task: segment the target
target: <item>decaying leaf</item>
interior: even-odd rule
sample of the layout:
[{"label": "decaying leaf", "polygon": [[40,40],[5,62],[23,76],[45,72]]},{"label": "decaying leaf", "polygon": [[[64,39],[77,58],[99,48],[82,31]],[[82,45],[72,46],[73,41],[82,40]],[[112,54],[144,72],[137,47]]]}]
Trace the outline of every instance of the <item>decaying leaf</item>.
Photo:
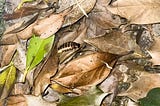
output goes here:
[{"label": "decaying leaf", "polygon": [[10,20],[18,18],[21,18],[28,15],[31,15],[39,11],[40,11],[40,9],[35,7],[23,7],[15,11],[11,14],[4,14],[3,18],[7,21]]},{"label": "decaying leaf", "polygon": [[154,65],[160,65],[160,38],[158,37],[154,37],[155,42],[154,43],[150,50],[147,52],[151,55],[152,59],[150,60],[153,64]]},{"label": "decaying leaf", "polygon": [[21,42],[17,43],[17,51],[15,55],[12,60],[13,60],[13,62],[15,66],[19,71],[23,72],[25,70],[26,66],[26,55],[25,57],[26,51],[26,44],[20,43]]},{"label": "decaying leaf", "polygon": [[34,95],[39,95],[43,92],[47,85],[48,86],[50,83],[50,77],[54,76],[56,74],[58,66],[58,59],[56,48],[52,50],[51,53],[51,54],[48,59],[44,65],[42,69],[38,75],[34,82]]},{"label": "decaying leaf", "polygon": [[56,103],[53,103],[47,102],[44,100],[43,100],[41,96],[35,97],[37,96],[27,95],[16,95],[14,96],[10,96],[7,100],[7,104],[6,102],[7,106],[34,106],[36,104],[38,106],[56,106]]},{"label": "decaying leaf", "polygon": [[118,95],[121,96],[127,96],[133,100],[135,101],[139,101],[137,100],[146,96],[147,92],[153,88],[159,87],[160,85],[160,81],[159,83],[160,78],[160,74],[153,74],[146,72],[142,72],[139,79],[133,83],[129,89],[127,91],[120,94]]},{"label": "decaying leaf", "polygon": [[[25,77],[27,73],[32,70],[35,66],[39,64],[48,53],[50,51],[54,41],[54,37],[56,36],[52,35],[51,37],[44,39],[42,39],[38,37],[33,36],[33,38],[31,38],[27,53],[26,65],[26,69],[24,73],[24,75]],[[24,82],[24,79],[23,80]]]},{"label": "decaying leaf", "polygon": [[88,29],[87,34],[88,36],[103,35],[107,32],[108,29],[118,27],[121,23],[120,18],[118,16],[114,16],[111,12],[106,9],[107,8],[107,4],[111,1],[109,0],[97,0],[97,2],[91,13],[90,13],[88,18],[86,20],[86,25],[89,26]]},{"label": "decaying leaf", "polygon": [[131,51],[134,51],[139,54],[142,54],[140,49],[139,47],[134,40],[130,38],[130,36],[123,33],[119,31],[114,31],[112,32],[107,34],[103,36],[93,38],[89,38],[85,40],[84,41],[89,44],[96,47],[102,51],[104,52],[108,52],[114,54],[119,54],[121,55],[127,53]]},{"label": "decaying leaf", "polygon": [[37,21],[36,25],[33,27],[33,33],[37,34],[35,35],[40,35],[41,38],[47,38],[52,35],[56,33],[61,27],[63,23],[64,19],[64,18],[68,13],[70,10],[71,9],[68,9],[58,14],[53,14],[48,17],[45,18]]},{"label": "decaying leaf", "polygon": [[0,61],[1,59],[0,64],[1,67],[5,66],[9,64],[16,50],[16,44],[15,45],[11,45],[1,46],[0,48],[1,50],[1,54]]},{"label": "decaying leaf", "polygon": [[107,9],[113,13],[113,14],[117,14],[128,19],[128,21],[132,24],[147,24],[156,23],[160,22],[160,12],[159,14],[160,6],[159,8],[160,1],[154,0],[133,0],[135,1],[127,0],[117,0],[107,7]]},{"label": "decaying leaf", "polygon": [[16,69],[13,64],[13,63],[8,64],[11,65],[9,67],[5,69],[1,74],[0,72],[0,99],[3,99],[7,97],[10,93],[16,78]]},{"label": "decaying leaf", "polygon": [[111,93],[105,93],[103,92],[95,86],[94,86],[87,92],[85,92],[87,93],[80,96],[74,97],[72,97],[62,96],[60,101],[57,106],[76,106],[74,105],[79,106],[100,106],[101,103],[106,96],[110,94]]},{"label": "decaying leaf", "polygon": [[[74,6],[73,7],[71,11],[66,17],[64,21],[63,27],[66,26],[70,25],[76,22],[85,15],[87,15],[87,13],[89,13],[93,8],[95,6],[96,0],[70,0],[64,1],[66,0],[60,0],[61,4],[66,6],[66,2],[69,3],[70,6]],[[60,7],[60,9],[59,12],[61,9]],[[63,9],[63,6],[62,7]]]},{"label": "decaying leaf", "polygon": [[117,58],[117,56],[112,54],[106,53],[100,53],[96,52],[98,53],[94,53],[83,56],[73,60],[67,64],[66,65],[65,67],[60,70],[56,76],[52,78],[52,80],[65,86],[69,88],[81,87],[84,86],[91,85],[95,85],[101,82],[109,75],[110,71],[115,59]]}]

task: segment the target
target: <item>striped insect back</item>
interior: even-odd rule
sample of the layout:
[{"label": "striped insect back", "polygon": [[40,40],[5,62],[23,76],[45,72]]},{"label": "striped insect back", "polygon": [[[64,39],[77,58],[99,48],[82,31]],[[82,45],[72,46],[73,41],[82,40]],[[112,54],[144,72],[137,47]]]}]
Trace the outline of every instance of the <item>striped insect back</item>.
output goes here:
[{"label": "striped insect back", "polygon": [[68,42],[67,42],[63,44],[59,47],[58,48],[58,53],[66,52],[67,51],[76,49],[80,48],[80,44],[75,42],[70,42],[72,41]]}]

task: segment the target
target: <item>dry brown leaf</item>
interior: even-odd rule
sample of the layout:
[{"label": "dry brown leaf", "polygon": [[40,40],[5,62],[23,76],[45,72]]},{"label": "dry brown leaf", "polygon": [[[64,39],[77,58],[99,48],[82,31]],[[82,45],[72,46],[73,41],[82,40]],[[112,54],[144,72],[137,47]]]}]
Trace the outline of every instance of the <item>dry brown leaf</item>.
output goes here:
[{"label": "dry brown leaf", "polygon": [[19,71],[23,72],[25,70],[26,66],[26,42],[24,43],[19,43],[21,42],[17,43],[17,48],[16,46],[17,51],[13,59],[12,60],[14,64],[14,65]]},{"label": "dry brown leaf", "polygon": [[43,100],[41,96],[35,97],[37,96],[27,95],[16,95],[14,96],[10,96],[7,100],[7,104],[6,102],[7,106],[35,106],[35,104],[38,106],[56,106],[56,104],[54,103],[47,102],[44,100]]},{"label": "dry brown leaf", "polygon": [[87,35],[89,36],[102,35],[106,33],[107,31],[107,29],[114,28],[114,27],[118,27],[121,23],[121,21],[119,17],[118,16],[114,16],[111,12],[106,9],[107,5],[110,2],[107,0],[97,0],[97,2],[94,8],[90,14],[89,13],[89,18],[87,18],[86,22],[87,26],[89,26]]},{"label": "dry brown leaf", "polygon": [[141,98],[145,97],[149,91],[150,90],[153,88],[160,87],[160,81],[159,83],[160,78],[160,74],[154,74],[145,72],[141,72],[140,78],[136,81],[133,83],[132,84],[130,88],[125,92],[119,94],[119,96],[127,96],[133,100],[136,101]]},{"label": "dry brown leaf", "polygon": [[58,57],[56,53],[55,48],[54,51],[53,50],[49,58],[43,67],[41,71],[36,79],[34,83],[34,95],[40,95],[48,84],[50,84],[50,77],[51,77],[57,72],[58,58]]},{"label": "dry brown leaf", "polygon": [[11,45],[3,46],[0,47],[2,52],[1,54],[0,61],[1,59],[0,64],[1,67],[5,66],[9,64],[16,50],[16,43],[15,45]]},{"label": "dry brown leaf", "polygon": [[43,19],[37,21],[36,25],[33,27],[33,33],[37,34],[35,35],[40,35],[41,38],[46,38],[56,33],[61,27],[63,23],[64,19],[64,18],[68,13],[70,10],[71,9],[68,9],[58,14],[52,14],[49,16]]},{"label": "dry brown leaf", "polygon": [[141,54],[142,54],[140,49],[139,47],[134,40],[131,39],[130,36],[123,33],[119,31],[114,31],[110,33],[103,36],[93,38],[89,38],[85,40],[84,41],[89,44],[96,47],[102,51],[104,52],[108,52],[114,54],[120,54],[120,55],[128,53],[129,51],[133,51],[133,49],[136,53]]},{"label": "dry brown leaf", "polygon": [[[73,7],[71,11],[66,17],[64,22],[63,27],[66,26],[70,25],[76,22],[85,15],[87,15],[87,13],[89,13],[93,8],[95,6],[96,0],[66,0],[68,1],[64,0],[60,0],[63,5],[65,5],[66,8],[66,2],[69,3],[70,6],[74,6]],[[64,8],[63,6],[62,8]],[[60,9],[61,11],[61,8]]]},{"label": "dry brown leaf", "polygon": [[[41,11],[39,10],[43,10],[42,9],[35,7],[23,7],[19,9],[18,9],[11,14],[4,14],[3,18],[5,18],[3,19],[7,21],[10,20],[20,18],[25,17],[23,16],[31,15],[35,13]],[[46,8],[45,7],[45,9],[46,9]]]},{"label": "dry brown leaf", "polygon": [[117,0],[107,7],[107,9],[113,13],[113,14],[117,14],[128,19],[131,24],[148,24],[160,22],[160,15],[159,11],[160,9],[159,4],[160,6],[160,1],[158,0]]},{"label": "dry brown leaf", "polygon": [[[52,79],[52,80],[65,86],[69,88],[73,88],[78,87],[90,85],[95,85],[99,83],[105,79],[109,74],[110,72],[110,68],[109,66],[110,64],[112,68],[113,62],[117,57],[118,56],[107,53],[94,53],[92,54],[86,55],[73,60],[67,64],[66,65],[65,67],[61,69],[57,75],[53,78]],[[105,63],[106,61],[106,65]],[[107,65],[108,63],[108,67]]]},{"label": "dry brown leaf", "polygon": [[154,44],[148,52],[151,56],[153,58],[150,60],[153,64],[154,65],[160,65],[160,38],[158,37],[154,37],[154,41],[155,39]]}]

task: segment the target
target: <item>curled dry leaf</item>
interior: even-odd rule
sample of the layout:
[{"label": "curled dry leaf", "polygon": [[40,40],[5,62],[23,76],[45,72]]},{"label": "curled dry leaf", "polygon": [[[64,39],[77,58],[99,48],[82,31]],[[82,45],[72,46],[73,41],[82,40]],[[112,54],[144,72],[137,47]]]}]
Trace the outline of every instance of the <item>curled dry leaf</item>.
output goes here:
[{"label": "curled dry leaf", "polygon": [[113,14],[117,14],[128,19],[131,24],[148,24],[160,22],[160,12],[159,14],[160,6],[159,8],[160,1],[154,0],[133,0],[135,1],[131,0],[117,0],[107,7],[107,9],[113,13]]},{"label": "curled dry leaf", "polygon": [[151,56],[153,58],[150,60],[153,64],[154,65],[160,65],[160,59],[159,61],[160,57],[160,38],[158,37],[154,37],[155,42],[154,43],[154,44],[148,52]]},{"label": "curled dry leaf", "polygon": [[[18,9],[11,14],[4,14],[3,18],[5,19],[3,20],[7,20],[5,21],[19,18],[25,17],[23,16],[31,15],[40,11],[40,10],[44,10],[36,7],[23,7],[19,9]],[[45,9],[46,9],[46,8],[45,7]]]},{"label": "curled dry leaf", "polygon": [[26,51],[26,44],[24,43],[19,43],[21,42],[17,43],[17,49],[16,47],[17,51],[13,59],[13,62],[15,66],[19,71],[23,72],[25,70],[26,66],[26,55],[25,57]]},{"label": "curled dry leaf", "polygon": [[123,33],[119,31],[114,31],[112,32],[107,34],[103,36],[93,38],[89,38],[85,40],[84,41],[89,44],[96,47],[97,48],[104,52],[107,52],[115,54],[121,54],[119,55],[125,54],[131,51],[134,51],[139,54],[142,54],[140,49],[139,47],[134,40],[132,40],[130,36]]},{"label": "curled dry leaf", "polygon": [[70,10],[70,8],[66,10],[61,13],[57,14],[52,14],[48,17],[41,19],[39,19],[33,23],[23,30],[19,32],[10,34],[8,33],[7,35],[7,32],[11,31],[15,29],[21,25],[19,24],[23,24],[21,23],[20,23],[17,25],[11,26],[11,28],[8,28],[10,29],[6,31],[2,38],[1,43],[2,44],[13,44],[17,42],[18,42],[18,41],[17,37],[21,39],[25,40],[31,37],[33,34],[34,32],[37,35],[41,35],[41,38],[46,38],[52,35],[58,31],[61,27],[63,23],[64,19],[64,18],[68,13]]},{"label": "curled dry leaf", "polygon": [[89,26],[87,35],[89,36],[102,35],[106,33],[107,31],[107,29],[114,28],[114,27],[118,27],[121,23],[121,21],[119,17],[118,16],[114,16],[111,12],[106,9],[107,5],[110,1],[111,0],[97,0],[97,2],[94,8],[90,14],[89,13],[89,17],[86,21],[87,26]]},{"label": "curled dry leaf", "polygon": [[47,38],[57,32],[61,27],[63,23],[64,19],[64,18],[68,13],[70,10],[70,8],[58,14],[51,14],[50,16],[43,19],[38,20],[36,24],[33,28],[33,33],[37,34],[35,35],[40,35],[41,38]]},{"label": "curled dry leaf", "polygon": [[56,53],[56,49],[54,49],[51,53],[51,54],[47,61],[43,67],[41,71],[36,79],[34,83],[34,95],[40,95],[44,90],[47,85],[50,84],[50,77],[54,76],[57,71],[58,59],[58,57]]},{"label": "curled dry leaf", "polygon": [[58,72],[56,76],[51,79],[52,80],[65,86],[69,88],[81,87],[84,86],[91,85],[95,85],[101,82],[109,75],[110,71],[115,59],[117,58],[117,56],[112,54],[106,53],[97,53],[99,52],[83,56],[73,60],[70,62],[63,68]]},{"label": "curled dry leaf", "polygon": [[0,60],[0,65],[1,67],[5,66],[9,64],[16,50],[16,44],[14,45],[10,45],[2,46],[0,47],[2,52],[1,54],[0,52],[1,55],[1,59],[0,57],[1,62]]},{"label": "curled dry leaf", "polygon": [[[87,15],[87,13],[89,13],[93,8],[95,6],[96,0],[71,0],[73,1],[67,0],[69,4],[70,3],[73,3],[72,7],[73,5],[73,7],[71,11],[66,17],[64,21],[63,27],[66,26],[70,25],[76,22],[85,15]],[[64,2],[65,5],[66,3],[65,4],[66,0],[59,0],[63,2],[62,3]]]},{"label": "curled dry leaf", "polygon": [[127,96],[133,100],[135,101],[139,101],[137,100],[146,96],[147,92],[153,88],[159,87],[160,85],[160,81],[159,83],[160,78],[160,74],[153,74],[145,72],[141,72],[140,78],[132,84],[130,88],[126,91],[119,94],[119,96]]}]

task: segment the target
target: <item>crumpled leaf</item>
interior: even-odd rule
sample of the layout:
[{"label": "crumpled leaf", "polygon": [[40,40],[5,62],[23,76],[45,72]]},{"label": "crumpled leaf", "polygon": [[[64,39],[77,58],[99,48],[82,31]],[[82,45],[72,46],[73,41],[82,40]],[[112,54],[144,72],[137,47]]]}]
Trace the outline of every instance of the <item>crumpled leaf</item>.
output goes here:
[{"label": "crumpled leaf", "polygon": [[94,86],[87,92],[85,92],[87,93],[80,96],[74,97],[61,96],[63,97],[61,99],[57,106],[100,106],[101,103],[106,96],[110,94],[111,93],[105,93],[103,92],[95,86]]},{"label": "crumpled leaf", "polygon": [[160,12],[159,14],[160,6],[159,8],[160,1],[156,0],[117,0],[107,7],[107,9],[113,13],[114,14],[121,15],[119,16],[127,18],[130,23],[133,24],[148,24],[160,22]]},{"label": "crumpled leaf", "polygon": [[16,95],[14,96],[10,96],[7,100],[7,106],[34,106],[36,104],[38,106],[56,106],[56,103],[51,103],[44,100],[43,100],[41,96],[35,97],[37,96],[27,95]]},{"label": "crumpled leaf", "polygon": [[125,54],[131,51],[134,51],[139,54],[142,54],[140,49],[139,47],[134,40],[131,39],[129,35],[123,34],[122,32],[118,31],[114,31],[112,32],[107,34],[103,36],[92,38],[85,39],[84,41],[89,44],[96,47],[102,51],[104,52],[108,52],[113,54],[117,54],[120,55]]},{"label": "crumpled leaf", "polygon": [[160,104],[160,88],[155,88],[151,89],[148,93],[146,97],[139,99],[139,102],[140,106],[159,106]]},{"label": "crumpled leaf", "polygon": [[9,20],[25,17],[23,16],[31,15],[39,11],[41,9],[34,7],[23,7],[15,11],[11,14],[4,14],[3,18],[7,21]]},{"label": "crumpled leaf", "polygon": [[112,54],[106,53],[100,53],[96,52],[98,53],[94,53],[83,56],[78,58],[71,61],[67,64],[58,72],[56,76],[51,79],[52,80],[60,84],[69,88],[82,87],[82,86],[95,85],[101,82],[109,75],[111,68],[114,63],[114,60],[116,60],[118,56]]},{"label": "crumpled leaf", "polygon": [[15,55],[12,60],[15,66],[19,71],[23,72],[25,70],[26,66],[26,55],[25,57],[26,51],[26,44],[21,42],[20,42],[18,43],[17,44],[16,50],[17,48],[17,50]]},{"label": "crumpled leaf", "polygon": [[149,51],[147,52],[151,55],[152,59],[150,60],[153,64],[154,65],[160,65],[160,59],[159,61],[160,57],[160,47],[159,49],[160,45],[159,47],[160,43],[160,38],[158,37],[154,37],[154,41],[155,40],[153,45]]},{"label": "crumpled leaf", "polygon": [[11,90],[13,85],[16,78],[16,69],[13,64],[13,63],[8,64],[10,65],[10,66],[6,68],[3,72],[0,73],[0,99],[2,99],[6,98],[9,94]]},{"label": "crumpled leaf", "polygon": [[[40,72],[34,82],[34,95],[39,95],[43,92],[46,87],[46,86],[50,84],[50,77],[54,76],[56,74],[58,66],[58,61],[57,50],[56,52],[57,48],[55,47],[53,48],[56,48],[51,51],[51,54],[47,60],[43,67],[40,71]],[[35,75],[34,76],[35,78]]]},{"label": "crumpled leaf", "polygon": [[133,83],[132,84],[130,88],[126,91],[119,94],[119,96],[127,96],[133,100],[135,101],[139,101],[137,100],[146,96],[147,92],[152,89],[160,86],[160,81],[159,83],[160,78],[160,74],[154,74],[146,72],[142,72],[139,79]]},{"label": "crumpled leaf", "polygon": [[69,7],[72,6],[73,6],[72,10],[71,11],[65,18],[64,22],[63,27],[70,25],[76,22],[85,15],[87,16],[87,12],[88,14],[93,8],[96,2],[96,0],[66,0],[68,1],[64,0],[59,0],[59,2],[60,8],[56,11],[61,11],[67,7],[66,5],[67,3]]},{"label": "crumpled leaf", "polygon": [[0,66],[2,67],[8,65],[10,63],[13,56],[16,50],[16,44],[12,45],[0,46],[0,52],[1,50],[0,57]]},{"label": "crumpled leaf", "polygon": [[50,16],[40,20],[38,20],[36,24],[33,28],[33,33],[37,34],[35,35],[40,35],[41,38],[47,38],[52,35],[56,33],[61,27],[63,23],[64,19],[64,18],[68,13],[70,10],[70,8],[58,14],[51,14]]},{"label": "crumpled leaf", "polygon": [[[38,37],[33,36],[33,38],[31,38],[27,53],[26,65],[26,69],[24,73],[24,75],[25,77],[27,73],[32,70],[35,66],[39,64],[48,53],[50,51],[54,41],[54,37],[55,37],[53,34],[52,36],[46,39],[42,39]],[[24,79],[23,80],[24,82]]]}]

